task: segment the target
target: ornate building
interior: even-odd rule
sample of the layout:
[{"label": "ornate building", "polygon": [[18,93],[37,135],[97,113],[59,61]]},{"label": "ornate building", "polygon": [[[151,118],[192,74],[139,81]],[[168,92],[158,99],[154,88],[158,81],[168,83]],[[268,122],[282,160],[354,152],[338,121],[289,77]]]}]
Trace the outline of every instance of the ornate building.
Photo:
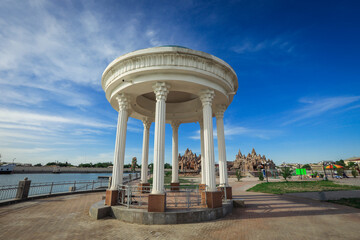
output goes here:
[{"label": "ornate building", "polygon": [[187,148],[183,156],[180,155],[182,154],[179,154],[178,159],[179,164],[179,168],[181,172],[190,171],[200,172],[201,168],[201,154],[198,156],[192,152],[192,151]]},{"label": "ornate building", "polygon": [[260,169],[258,168],[263,168],[268,162],[269,166],[269,169],[275,169],[275,165],[273,161],[269,159],[266,159],[265,155],[261,156],[261,154],[257,155],[255,150],[253,147],[251,154],[249,152],[248,155],[242,155],[240,149],[233,164],[232,168],[235,170],[239,169],[239,170],[243,172],[252,171],[256,171]]}]

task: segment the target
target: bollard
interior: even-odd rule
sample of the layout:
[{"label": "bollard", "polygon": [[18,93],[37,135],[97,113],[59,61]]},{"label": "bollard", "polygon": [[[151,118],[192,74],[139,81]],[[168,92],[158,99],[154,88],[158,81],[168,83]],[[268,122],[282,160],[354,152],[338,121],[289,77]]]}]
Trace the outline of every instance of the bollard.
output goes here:
[{"label": "bollard", "polygon": [[18,199],[26,199],[28,196],[30,188],[31,180],[28,180],[28,178],[24,178],[24,180],[23,181],[19,181],[18,187],[16,195],[17,200]]}]

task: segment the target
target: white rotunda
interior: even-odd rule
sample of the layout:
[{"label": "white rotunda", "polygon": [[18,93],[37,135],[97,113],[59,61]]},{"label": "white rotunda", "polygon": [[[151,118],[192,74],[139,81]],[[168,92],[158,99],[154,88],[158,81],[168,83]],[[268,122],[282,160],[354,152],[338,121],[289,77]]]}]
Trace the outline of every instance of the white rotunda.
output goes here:
[{"label": "white rotunda", "polygon": [[[106,204],[111,206],[118,202],[118,186],[122,185],[126,134],[128,117],[132,117],[142,121],[144,127],[141,166],[141,186],[148,186],[147,182],[149,141],[149,131],[151,124],[155,122],[153,184],[148,201],[148,211],[155,212],[165,211],[164,179],[165,123],[171,124],[173,132],[172,139],[172,190],[176,191],[179,187],[178,172],[178,129],[180,124],[195,122],[200,122],[201,156],[201,183],[199,188],[204,190],[203,194],[209,208],[221,207],[221,190],[226,190],[227,195],[231,197],[231,188],[228,184],[224,129],[223,116],[238,88],[238,82],[236,74],[229,64],[214,56],[203,52],[179,46],[163,46],[139,50],[120,56],[108,65],[102,76],[102,87],[106,93],[106,97],[114,109],[118,111],[118,118],[111,188],[106,191]],[[218,145],[220,186],[216,186],[213,128],[212,117],[216,117]]]}]

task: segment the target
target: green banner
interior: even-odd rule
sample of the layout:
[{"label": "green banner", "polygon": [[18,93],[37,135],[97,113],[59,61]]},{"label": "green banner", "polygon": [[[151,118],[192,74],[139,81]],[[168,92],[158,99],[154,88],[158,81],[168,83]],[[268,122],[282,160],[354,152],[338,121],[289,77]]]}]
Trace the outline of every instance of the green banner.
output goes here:
[{"label": "green banner", "polygon": [[304,168],[300,168],[302,169],[296,169],[296,175],[306,175],[306,169]]}]

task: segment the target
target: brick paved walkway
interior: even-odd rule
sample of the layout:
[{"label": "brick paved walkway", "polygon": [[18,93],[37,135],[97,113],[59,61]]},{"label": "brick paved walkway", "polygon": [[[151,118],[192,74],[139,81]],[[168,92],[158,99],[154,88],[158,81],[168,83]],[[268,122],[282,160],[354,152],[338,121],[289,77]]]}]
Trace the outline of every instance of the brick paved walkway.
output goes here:
[{"label": "brick paved walkway", "polygon": [[0,208],[0,239],[170,239],[299,239],[360,239],[360,210],[353,208],[314,200],[258,193],[251,193],[243,191],[248,187],[257,183],[246,181],[238,183],[233,181],[234,193],[235,197],[246,199],[247,208],[241,209],[235,209],[232,214],[220,220],[205,223],[157,226],[148,226],[124,223],[115,219],[93,220],[88,216],[88,209],[95,202],[99,201],[104,193],[97,193],[59,197],[21,203]]}]

